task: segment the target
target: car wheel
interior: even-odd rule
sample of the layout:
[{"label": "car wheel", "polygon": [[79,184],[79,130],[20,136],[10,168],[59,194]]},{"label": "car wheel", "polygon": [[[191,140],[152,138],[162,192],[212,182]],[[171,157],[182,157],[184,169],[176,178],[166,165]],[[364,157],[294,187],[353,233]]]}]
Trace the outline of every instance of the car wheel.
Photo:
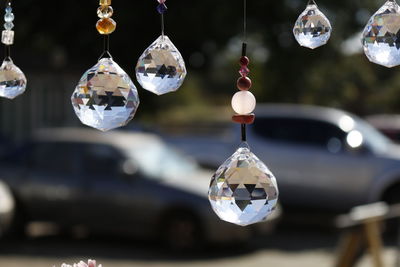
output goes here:
[{"label": "car wheel", "polygon": [[196,217],[188,214],[182,213],[181,214],[175,213],[175,214],[168,216],[166,220],[163,220],[162,234],[162,238],[165,245],[172,250],[177,251],[187,251],[197,249],[203,246],[203,239],[202,230],[199,222]]},{"label": "car wheel", "polygon": [[[387,204],[391,205],[400,204],[400,184],[392,187],[384,194],[384,199],[383,199]],[[388,221],[387,226],[387,230],[390,234],[395,233],[399,233],[400,235],[400,219],[396,218],[398,219],[393,219]]]}]

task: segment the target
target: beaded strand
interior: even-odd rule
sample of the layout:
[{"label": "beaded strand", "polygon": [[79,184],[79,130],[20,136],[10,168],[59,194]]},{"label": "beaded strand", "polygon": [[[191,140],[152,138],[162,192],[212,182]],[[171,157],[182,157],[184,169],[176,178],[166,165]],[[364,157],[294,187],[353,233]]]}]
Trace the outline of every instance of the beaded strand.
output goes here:
[{"label": "beaded strand", "polygon": [[246,56],[247,44],[243,42],[242,56],[239,61],[241,67],[238,73],[242,76],[237,80],[237,86],[240,91],[235,94],[232,99],[232,108],[237,114],[233,115],[232,120],[243,125],[252,124],[255,119],[255,114],[251,112],[253,112],[256,106],[256,99],[254,95],[249,91],[252,86],[252,82],[248,75],[250,71],[248,67],[250,63],[250,59]]},{"label": "beaded strand", "polygon": [[99,1],[100,6],[97,10],[97,14],[100,19],[98,21],[96,25],[96,27],[99,33],[103,35],[109,35],[115,31],[117,23],[111,18],[113,14],[113,9],[111,5],[111,0],[100,0],[100,3]]},{"label": "beaded strand", "polygon": [[14,30],[13,32],[14,25],[13,20],[14,22],[15,17],[12,11],[11,2],[10,0],[6,2],[6,5],[4,19],[5,23],[4,24],[4,29],[2,32],[2,38],[1,40],[4,45],[9,46],[13,44],[14,42]]}]

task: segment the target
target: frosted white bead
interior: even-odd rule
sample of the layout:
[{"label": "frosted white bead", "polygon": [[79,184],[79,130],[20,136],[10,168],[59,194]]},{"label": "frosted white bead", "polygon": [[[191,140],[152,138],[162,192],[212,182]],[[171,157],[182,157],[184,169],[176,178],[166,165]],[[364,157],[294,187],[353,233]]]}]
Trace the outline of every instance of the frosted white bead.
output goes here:
[{"label": "frosted white bead", "polygon": [[233,96],[232,101],[232,107],[235,112],[240,115],[245,115],[250,113],[253,112],[256,106],[256,99],[254,95],[250,92],[248,91],[239,91]]},{"label": "frosted white bead", "polygon": [[2,38],[1,40],[3,44],[8,45],[12,45],[14,41],[14,31],[10,30],[6,30],[2,31]]}]

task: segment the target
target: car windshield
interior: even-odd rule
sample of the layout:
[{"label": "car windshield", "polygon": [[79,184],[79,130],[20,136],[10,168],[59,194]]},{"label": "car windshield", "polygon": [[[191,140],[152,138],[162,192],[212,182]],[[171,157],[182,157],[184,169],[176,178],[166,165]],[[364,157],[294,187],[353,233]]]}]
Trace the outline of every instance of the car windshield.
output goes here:
[{"label": "car windshield", "polygon": [[140,170],[150,177],[156,179],[170,179],[183,178],[198,168],[195,162],[184,156],[174,149],[161,142],[154,141],[156,142],[147,142],[140,145],[136,145],[127,150],[128,157],[129,155],[138,166]]},{"label": "car windshield", "polygon": [[366,144],[374,151],[378,153],[381,153],[386,151],[388,147],[392,142],[387,137],[382,134],[372,126],[362,120],[357,120],[356,127],[363,135]]}]

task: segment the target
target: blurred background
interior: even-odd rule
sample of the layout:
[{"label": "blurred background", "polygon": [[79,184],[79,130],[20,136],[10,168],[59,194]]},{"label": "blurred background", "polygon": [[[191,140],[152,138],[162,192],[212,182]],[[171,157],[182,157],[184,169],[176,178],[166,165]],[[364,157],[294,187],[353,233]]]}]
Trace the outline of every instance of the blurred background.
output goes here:
[{"label": "blurred background", "polygon": [[[140,88],[133,77],[137,60],[142,53],[160,34],[160,17],[156,10],[157,1],[113,1],[114,17],[118,24],[116,32],[111,37],[111,53],[116,61],[131,77],[138,87],[141,103],[135,119],[124,129],[104,134],[83,127],[74,113],[69,99],[82,74],[95,63],[102,52],[103,41],[95,29],[98,0],[65,2],[24,0],[13,2],[16,37],[11,56],[28,77],[28,87],[25,94],[12,101],[0,99],[0,237],[0,266],[49,266],[94,256],[106,266],[256,266],[263,264],[287,266],[333,266],[338,257],[336,252],[344,230],[337,223],[337,216],[351,211],[355,206],[384,201],[390,204],[400,203],[400,147],[396,143],[400,138],[400,68],[388,69],[368,62],[362,51],[361,33],[369,18],[385,2],[374,0],[320,0],[316,3],[331,21],[334,31],[328,44],[313,51],[299,47],[292,34],[293,24],[306,5],[306,0],[248,1],[248,45],[253,91],[259,104],[255,126],[249,127],[249,141],[254,151],[276,174],[281,191],[281,205],[270,221],[250,228],[241,228],[220,222],[212,212],[206,197],[210,177],[217,167],[234,152],[240,139],[239,130],[231,121],[230,99],[236,90],[242,34],[242,0],[169,1],[165,22],[167,34],[185,58],[189,74],[178,92],[158,97]],[[397,256],[395,233],[384,240],[384,266],[391,266]],[[372,266],[371,259],[358,254],[357,266]],[[385,228],[396,233],[397,224],[392,222]],[[182,256],[181,250],[190,251]]]}]

